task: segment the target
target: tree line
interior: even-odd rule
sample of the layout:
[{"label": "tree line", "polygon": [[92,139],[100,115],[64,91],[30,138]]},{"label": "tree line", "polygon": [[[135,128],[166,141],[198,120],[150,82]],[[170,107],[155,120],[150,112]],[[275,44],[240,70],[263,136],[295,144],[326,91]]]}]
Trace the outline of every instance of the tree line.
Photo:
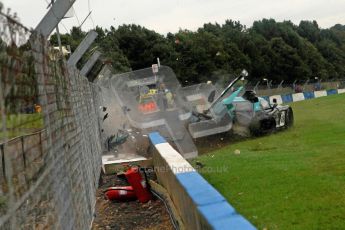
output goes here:
[{"label": "tree line", "polygon": [[[122,25],[117,28],[112,26],[108,29],[95,27],[99,35],[94,45],[103,53],[103,62],[111,62],[115,72],[122,72],[150,67],[158,56],[162,64],[170,66],[174,71],[181,82],[196,83],[211,80],[215,76],[230,73],[238,73],[243,69],[247,69],[249,73],[249,80],[256,81],[266,78],[278,83],[282,80],[288,83],[298,80],[302,81],[308,79],[334,79],[345,78],[345,25],[337,24],[331,28],[321,29],[316,21],[301,21],[298,26],[289,21],[278,22],[273,19],[264,19],[259,21],[255,21],[251,27],[247,28],[238,21],[226,20],[224,24],[212,23],[205,24],[196,31],[184,30],[180,29],[177,33],[170,33],[163,35],[139,25]],[[63,45],[70,45],[73,51],[87,33],[75,27],[69,33],[61,36]],[[51,38],[51,43],[57,46],[57,39],[55,33]]]}]

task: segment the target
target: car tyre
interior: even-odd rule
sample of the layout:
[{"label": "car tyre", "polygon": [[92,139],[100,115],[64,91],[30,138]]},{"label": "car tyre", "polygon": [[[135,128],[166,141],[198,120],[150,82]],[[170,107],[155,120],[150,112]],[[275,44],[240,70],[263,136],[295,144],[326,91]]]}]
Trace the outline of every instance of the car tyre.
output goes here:
[{"label": "car tyre", "polygon": [[294,116],[292,108],[291,107],[286,111],[285,118],[285,123],[284,127],[287,128],[291,127],[293,125],[294,121]]}]

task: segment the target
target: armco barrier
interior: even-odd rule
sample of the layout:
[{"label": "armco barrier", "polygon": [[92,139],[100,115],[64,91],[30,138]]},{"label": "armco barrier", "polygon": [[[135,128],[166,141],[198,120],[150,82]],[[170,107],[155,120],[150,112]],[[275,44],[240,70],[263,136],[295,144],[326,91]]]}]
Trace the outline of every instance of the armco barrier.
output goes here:
[{"label": "armco barrier", "polygon": [[166,188],[181,217],[185,227],[189,229],[221,229],[244,230],[249,230],[256,229],[253,225],[240,215],[234,209],[217,190],[210,185],[168,142],[157,132],[149,133],[150,141],[154,147],[153,162],[158,179],[161,185]]},{"label": "armco barrier", "polygon": [[305,100],[322,97],[332,95],[338,94],[345,93],[345,89],[329,89],[331,90],[315,91],[307,92],[291,94],[282,95],[264,96],[263,98],[270,102],[271,104],[273,101],[273,99],[276,99],[278,104],[288,103],[300,101]]}]

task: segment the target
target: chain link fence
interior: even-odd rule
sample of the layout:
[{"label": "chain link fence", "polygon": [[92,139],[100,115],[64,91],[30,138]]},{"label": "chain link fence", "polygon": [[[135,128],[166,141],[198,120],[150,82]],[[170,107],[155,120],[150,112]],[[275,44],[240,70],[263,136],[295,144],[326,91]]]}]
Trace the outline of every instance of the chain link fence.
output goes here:
[{"label": "chain link fence", "polygon": [[295,81],[294,83],[288,84],[282,82],[279,84],[274,84],[270,81],[266,79],[265,81],[254,82],[250,82],[246,84],[246,88],[249,89],[255,90],[259,96],[265,96],[278,95],[295,93],[306,92],[335,89],[341,89],[345,88],[345,79],[322,81],[317,79],[313,80],[299,81]]},{"label": "chain link fence", "polygon": [[0,229],[86,229],[90,228],[95,202],[95,194],[101,167],[101,153],[99,109],[101,102],[102,88],[92,84],[74,67],[68,67],[63,57],[53,52],[46,40],[28,29],[20,23],[15,15],[9,15],[9,11],[3,8],[0,1],[0,116],[1,121],[0,134]]}]

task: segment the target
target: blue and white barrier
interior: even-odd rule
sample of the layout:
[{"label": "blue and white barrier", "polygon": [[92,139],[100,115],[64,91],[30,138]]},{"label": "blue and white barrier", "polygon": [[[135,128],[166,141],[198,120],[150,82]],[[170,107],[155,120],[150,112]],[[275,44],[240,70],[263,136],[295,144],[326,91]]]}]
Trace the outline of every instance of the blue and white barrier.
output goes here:
[{"label": "blue and white barrier", "polygon": [[338,91],[335,89],[329,89],[331,90],[327,90],[327,95],[333,95],[338,94]]},{"label": "blue and white barrier", "polygon": [[315,93],[313,92],[303,92],[304,98],[306,99],[310,99],[315,98]]},{"label": "blue and white barrier", "polygon": [[296,94],[292,94],[293,102],[295,102],[305,100],[304,94],[302,93],[294,93]]},{"label": "blue and white barrier", "polygon": [[278,104],[288,103],[300,101],[305,100],[322,97],[331,95],[345,93],[345,89],[329,89],[331,90],[316,91],[299,93],[280,95],[266,96],[262,97],[264,98],[271,103],[273,102],[273,99],[276,99]]},{"label": "blue and white barrier", "polygon": [[327,96],[327,91],[323,90],[325,91],[316,91],[314,92],[315,98],[324,97],[322,96]]},{"label": "blue and white barrier", "polygon": [[251,230],[256,229],[252,224],[239,214],[235,210],[218,191],[209,184],[168,142],[157,132],[149,133],[150,140],[156,151],[153,153],[153,162],[158,179],[160,183],[168,192],[179,213],[184,224],[187,229],[221,229],[244,230]]},{"label": "blue and white barrier", "polygon": [[340,94],[345,93],[345,89],[338,89],[338,94]]},{"label": "blue and white barrier", "polygon": [[282,100],[284,103],[288,103],[293,102],[293,99],[292,94],[288,94],[286,95],[281,95],[282,99]]}]

